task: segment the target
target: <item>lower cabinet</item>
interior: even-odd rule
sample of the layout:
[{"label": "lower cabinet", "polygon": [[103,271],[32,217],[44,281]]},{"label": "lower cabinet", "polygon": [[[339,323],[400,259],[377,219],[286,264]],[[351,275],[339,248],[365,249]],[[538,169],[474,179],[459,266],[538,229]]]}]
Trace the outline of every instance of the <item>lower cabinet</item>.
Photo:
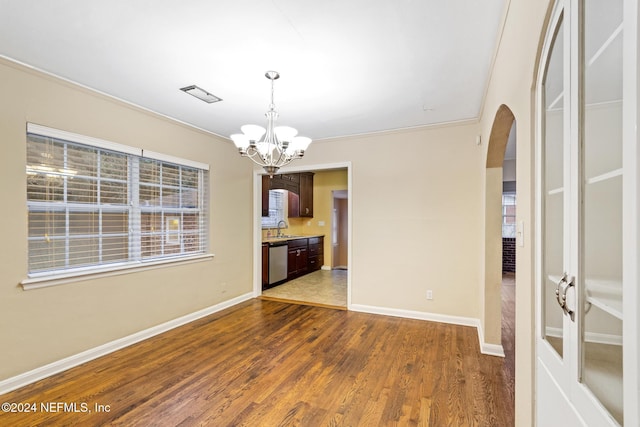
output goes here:
[{"label": "lower cabinet", "polygon": [[262,246],[262,288],[263,290],[268,287],[269,277],[269,247],[268,243],[263,243]]},{"label": "lower cabinet", "polygon": [[321,237],[313,237],[308,239],[308,271],[310,272],[320,270],[324,262],[323,252],[324,242],[324,237],[320,236]]},{"label": "lower cabinet", "polygon": [[308,239],[297,239],[289,241],[288,246],[288,279],[290,280],[305,274],[308,272]]},{"label": "lower cabinet", "polygon": [[[324,262],[324,235],[315,237],[294,239],[287,241],[287,281],[315,271],[320,270]],[[262,243],[262,289],[265,290],[269,288],[269,243]]]}]

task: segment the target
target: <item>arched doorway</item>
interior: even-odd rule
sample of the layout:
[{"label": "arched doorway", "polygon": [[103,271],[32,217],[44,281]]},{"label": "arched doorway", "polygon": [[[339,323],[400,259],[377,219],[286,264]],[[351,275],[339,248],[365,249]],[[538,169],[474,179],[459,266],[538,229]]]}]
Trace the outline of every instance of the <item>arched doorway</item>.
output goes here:
[{"label": "arched doorway", "polygon": [[[503,338],[502,334],[503,324],[503,214],[503,192],[504,186],[503,181],[504,173],[505,155],[511,134],[511,142],[515,145],[515,117],[510,108],[503,104],[498,109],[495,115],[490,135],[487,151],[485,182],[485,251],[483,320],[484,340],[486,345],[495,348],[497,353],[513,352],[513,348],[503,349]],[[515,289],[509,289],[512,293],[507,301],[512,319],[514,314]],[[514,325],[506,325],[508,330],[515,334]],[[514,354],[510,353],[508,358],[513,360]],[[515,233],[515,216],[513,216],[513,225]],[[510,336],[510,342],[514,343],[514,337]]]}]

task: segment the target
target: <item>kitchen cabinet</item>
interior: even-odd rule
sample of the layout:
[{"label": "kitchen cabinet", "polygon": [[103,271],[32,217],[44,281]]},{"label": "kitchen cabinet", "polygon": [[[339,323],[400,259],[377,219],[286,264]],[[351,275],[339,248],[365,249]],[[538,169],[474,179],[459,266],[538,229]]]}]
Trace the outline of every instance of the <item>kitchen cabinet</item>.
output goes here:
[{"label": "kitchen cabinet", "polygon": [[296,239],[288,242],[288,280],[298,277],[307,273],[308,271],[308,239]]},{"label": "kitchen cabinet", "polygon": [[274,175],[270,180],[270,189],[281,189],[296,193],[299,193],[300,189],[300,174],[296,173],[291,173],[289,174],[284,174]]},{"label": "kitchen cabinet", "polygon": [[288,192],[288,213],[287,213],[289,218],[295,218],[300,217],[300,198],[298,194],[292,192]]},{"label": "kitchen cabinet", "polygon": [[304,173],[300,173],[299,210],[299,217],[313,217],[313,204],[314,174],[310,172],[306,172]]},{"label": "kitchen cabinet", "polygon": [[538,137],[536,143],[536,215],[537,219],[536,290],[538,294],[536,348],[536,418],[539,425],[639,426],[638,311],[638,141],[636,128],[638,95],[635,84],[638,73],[637,3],[626,0],[614,0],[603,3],[597,0],[566,1],[556,3],[544,46],[538,90]]},{"label": "kitchen cabinet", "polygon": [[263,290],[268,287],[269,275],[269,246],[267,243],[263,243],[262,246],[262,288]]},{"label": "kitchen cabinet", "polygon": [[322,266],[324,262],[324,258],[323,254],[324,248],[324,236],[314,237],[308,239],[308,271],[311,272],[319,270]]},{"label": "kitchen cabinet", "polygon": [[303,172],[301,173],[282,174],[271,177],[264,175],[262,177],[262,190],[261,194],[262,204],[262,216],[269,216],[269,190],[282,189],[288,191],[288,217],[313,217],[313,179],[314,173],[310,172]]},{"label": "kitchen cabinet", "polygon": [[262,289],[265,290],[273,286],[283,283],[282,279],[275,283],[269,284],[270,270],[270,249],[274,246],[286,246],[286,253],[287,263],[286,268],[287,272],[285,281],[290,280],[321,269],[324,262],[324,236],[312,236],[310,237],[295,237],[284,239],[270,239],[262,243]]}]

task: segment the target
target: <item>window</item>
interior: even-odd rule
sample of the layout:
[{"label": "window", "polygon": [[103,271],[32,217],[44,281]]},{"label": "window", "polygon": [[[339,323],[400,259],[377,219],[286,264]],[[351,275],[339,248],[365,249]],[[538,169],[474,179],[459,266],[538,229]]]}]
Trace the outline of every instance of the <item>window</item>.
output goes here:
[{"label": "window", "polygon": [[208,166],[116,144],[29,124],[27,131],[27,164],[26,168],[28,221],[28,268],[30,276],[65,272],[82,271],[97,267],[127,264],[173,257],[187,256],[205,253],[207,241],[207,198]]},{"label": "window", "polygon": [[269,190],[269,217],[262,217],[262,228],[277,228],[278,222],[287,219],[287,210],[288,192],[285,190]]},{"label": "window", "polygon": [[508,193],[504,192],[502,198],[502,238],[516,238],[516,192],[510,192]]}]

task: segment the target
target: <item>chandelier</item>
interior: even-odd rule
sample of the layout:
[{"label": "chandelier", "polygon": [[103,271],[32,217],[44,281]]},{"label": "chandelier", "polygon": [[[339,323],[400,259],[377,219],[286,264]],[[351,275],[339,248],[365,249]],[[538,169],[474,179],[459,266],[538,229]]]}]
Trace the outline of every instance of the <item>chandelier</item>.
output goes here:
[{"label": "chandelier", "polygon": [[297,136],[297,130],[287,126],[275,126],[278,116],[273,99],[274,89],[274,81],[280,77],[279,73],[274,71],[268,71],[264,74],[271,82],[271,101],[268,111],[264,114],[267,118],[267,128],[252,124],[245,125],[240,128],[243,133],[229,135],[243,157],[247,157],[260,166],[271,176],[277,173],[279,168],[302,156],[312,141],[309,137]]}]

